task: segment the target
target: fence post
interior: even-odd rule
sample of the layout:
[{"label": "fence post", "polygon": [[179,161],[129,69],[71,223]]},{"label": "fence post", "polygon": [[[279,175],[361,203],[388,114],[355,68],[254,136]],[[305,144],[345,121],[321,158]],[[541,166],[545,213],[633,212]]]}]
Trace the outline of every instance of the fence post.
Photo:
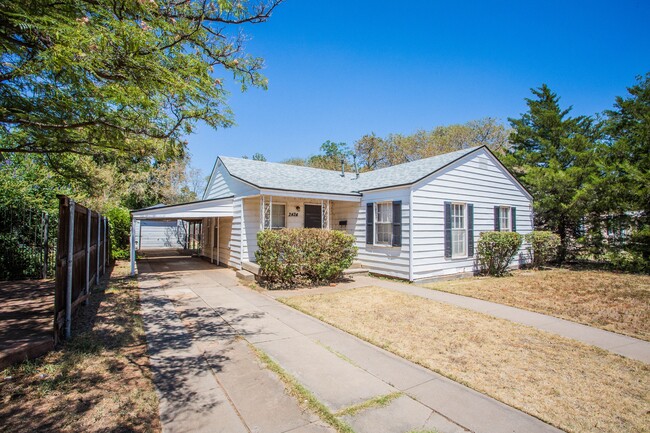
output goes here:
[{"label": "fence post", "polygon": [[135,276],[135,234],[136,220],[132,219],[131,227],[130,244],[130,260],[131,272],[131,276]]},{"label": "fence post", "polygon": [[96,285],[99,285],[100,271],[100,253],[101,225],[101,219],[99,214],[97,213],[97,234],[96,257]]},{"label": "fence post", "polygon": [[91,234],[91,210],[87,208],[87,224],[86,231],[87,235],[86,242],[86,263],[85,286],[85,293],[87,297],[85,303],[87,305],[89,304],[89,300],[88,296],[90,292],[90,256]]},{"label": "fence post", "polygon": [[104,215],[103,219],[104,223],[103,222],[104,230],[104,275],[106,272],[106,268],[108,264],[108,259],[107,255],[108,249],[107,247],[108,243],[107,234],[108,236],[108,219]]},{"label": "fence post", "polygon": [[43,233],[43,240],[44,246],[43,251],[44,255],[43,266],[43,276],[42,274],[43,279],[47,278],[48,263],[49,255],[49,241],[48,237],[49,221],[49,215],[46,213],[44,213],[43,224],[44,222]]},{"label": "fence post", "polygon": [[65,311],[65,338],[69,339],[71,335],[72,296],[73,270],[74,248],[74,233],[75,211],[75,202],[70,198],[69,205],[69,221],[68,240],[67,263],[66,286],[66,295],[65,300],[66,304]]}]

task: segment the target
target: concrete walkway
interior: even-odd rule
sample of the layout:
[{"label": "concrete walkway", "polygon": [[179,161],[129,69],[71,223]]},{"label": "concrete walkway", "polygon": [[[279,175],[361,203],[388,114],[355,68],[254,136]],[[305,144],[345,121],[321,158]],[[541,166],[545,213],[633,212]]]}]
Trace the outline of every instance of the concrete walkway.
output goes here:
[{"label": "concrete walkway", "polygon": [[370,408],[341,418],[357,432],[408,432],[414,430],[434,430],[441,433],[472,432],[556,432],[560,431],[535,418],[387,352],[288,307],[265,295],[239,285],[233,271],[212,266],[197,259],[176,257],[172,258],[153,258],[139,261],[141,296],[155,382],[161,397],[161,418],[165,432],[187,431],[270,432],[316,432],[332,431],[312,414],[306,412],[284,392],[282,383],[269,371],[262,368],[250,349],[249,344],[264,352],[308,389],[333,412],[394,392],[403,393],[386,406]]},{"label": "concrete walkway", "polygon": [[[499,318],[505,319],[579,341],[626,357],[650,364],[650,342],[566,320],[526,310],[455,294],[428,289],[414,285],[372,277],[365,275],[356,275],[353,282],[338,284],[337,290],[370,286],[376,286],[401,292],[487,314]],[[304,290],[298,290],[293,293],[284,291],[273,296],[295,296],[304,294]],[[310,293],[316,293],[313,289]]]}]

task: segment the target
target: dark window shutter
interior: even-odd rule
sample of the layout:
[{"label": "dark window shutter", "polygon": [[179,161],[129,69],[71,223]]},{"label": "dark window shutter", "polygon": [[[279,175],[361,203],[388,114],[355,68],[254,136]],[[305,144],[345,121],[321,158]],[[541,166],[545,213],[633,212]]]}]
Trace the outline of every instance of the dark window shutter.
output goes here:
[{"label": "dark window shutter", "polygon": [[393,201],[392,206],[392,216],[393,220],[392,231],[392,246],[402,246],[402,201]]},{"label": "dark window shutter", "polygon": [[373,203],[367,203],[366,216],[366,244],[374,244],[374,208]]},{"label": "dark window shutter", "polygon": [[494,231],[500,231],[500,208],[499,206],[495,206],[494,209]]},{"label": "dark window shutter", "polygon": [[473,204],[467,204],[467,223],[468,245],[468,256],[471,257],[474,255],[474,219]]},{"label": "dark window shutter", "polygon": [[452,254],[452,226],[451,219],[452,217],[451,202],[444,202],[444,256],[447,258],[451,258]]},{"label": "dark window shutter", "polygon": [[516,232],[516,209],[517,208],[513,207],[511,209],[511,221],[512,231],[515,232]]}]

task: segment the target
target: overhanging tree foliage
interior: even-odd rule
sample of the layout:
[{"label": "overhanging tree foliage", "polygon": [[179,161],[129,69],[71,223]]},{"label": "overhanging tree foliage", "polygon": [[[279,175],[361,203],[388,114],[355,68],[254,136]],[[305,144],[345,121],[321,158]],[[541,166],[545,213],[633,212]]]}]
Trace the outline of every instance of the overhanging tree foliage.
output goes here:
[{"label": "overhanging tree foliage", "polygon": [[0,0],[0,152],[12,152],[56,154],[109,155],[172,157],[183,153],[185,146],[182,138],[200,120],[213,127],[225,127],[233,124],[232,114],[225,102],[224,74],[230,75],[244,89],[249,86],[266,87],[266,80],[259,72],[263,65],[262,60],[245,53],[243,49],[244,35],[238,31],[241,25],[264,22],[282,0],[254,1],[95,0],[26,1]]}]

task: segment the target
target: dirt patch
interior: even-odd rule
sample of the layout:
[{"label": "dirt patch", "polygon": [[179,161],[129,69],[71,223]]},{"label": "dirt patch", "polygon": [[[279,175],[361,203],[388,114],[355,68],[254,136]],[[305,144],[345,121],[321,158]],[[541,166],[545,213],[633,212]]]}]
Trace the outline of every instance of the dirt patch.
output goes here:
[{"label": "dirt patch", "polygon": [[650,341],[650,276],[586,270],[553,269],[541,271],[516,271],[511,276],[500,278],[483,277],[428,284],[425,287],[508,305],[558,317],[615,332]]},{"label": "dirt patch", "polygon": [[407,359],[411,360],[570,432],[647,432],[650,424],[650,366],[638,361],[630,360],[578,342],[490,316],[418,297],[375,287],[368,287],[329,294],[301,296],[283,299],[283,302]]},{"label": "dirt patch", "polygon": [[41,359],[24,362],[0,372],[1,419],[0,432],[58,431],[63,432],[157,432],[161,430],[158,414],[158,401],[151,378],[141,317],[137,282],[128,276],[128,262],[118,262],[111,275],[91,296],[90,305],[81,309],[73,324],[73,338]]}]

